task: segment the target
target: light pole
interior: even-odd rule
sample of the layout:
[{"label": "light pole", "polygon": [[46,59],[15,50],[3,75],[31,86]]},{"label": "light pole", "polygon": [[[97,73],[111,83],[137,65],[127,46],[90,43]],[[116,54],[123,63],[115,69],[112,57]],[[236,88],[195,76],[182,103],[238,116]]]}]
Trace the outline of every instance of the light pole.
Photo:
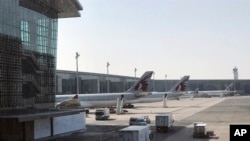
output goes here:
[{"label": "light pole", "polygon": [[153,72],[153,90],[154,92],[154,88],[155,84],[154,84],[155,72]]},{"label": "light pole", "polygon": [[79,86],[78,73],[78,59],[80,55],[77,51],[76,53],[76,57],[75,55],[76,63],[76,72],[77,78],[76,76],[77,82],[77,88],[76,86],[77,90],[77,94],[79,94]]},{"label": "light pole", "polygon": [[166,84],[167,75],[165,73],[165,93],[167,91]]},{"label": "light pole", "polygon": [[135,79],[136,77],[136,73],[137,69],[135,67],[134,71]]},{"label": "light pole", "polygon": [[233,94],[235,97],[235,79],[234,77],[234,81],[233,90]]},{"label": "light pole", "polygon": [[107,65],[107,93],[109,93],[109,67],[110,65],[108,61],[106,67]]}]

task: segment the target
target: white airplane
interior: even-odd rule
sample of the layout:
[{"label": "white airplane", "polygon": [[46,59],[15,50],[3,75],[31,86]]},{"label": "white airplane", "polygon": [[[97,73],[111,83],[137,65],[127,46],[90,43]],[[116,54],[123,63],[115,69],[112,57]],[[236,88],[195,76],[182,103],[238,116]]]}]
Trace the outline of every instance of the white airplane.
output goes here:
[{"label": "white airplane", "polygon": [[181,80],[176,83],[169,91],[165,92],[152,92],[151,91],[152,95],[144,96],[146,97],[141,97],[141,98],[128,101],[126,101],[126,98],[124,103],[126,103],[130,102],[130,104],[135,103],[143,103],[158,102],[163,101],[164,98],[170,99],[174,99],[179,100],[179,97],[183,95],[185,93],[187,86],[186,82],[189,80],[189,76],[184,76]]},{"label": "white airplane", "polygon": [[66,95],[56,95],[56,102],[60,102],[56,104],[56,108],[90,108],[107,107],[116,106],[117,102],[117,99],[122,99],[131,100],[146,96],[151,94],[148,90],[148,84],[151,77],[153,73],[153,71],[146,71],[138,81],[134,83],[134,85],[125,92],[119,93],[106,93],[88,94],[84,94],[72,95],[74,94]]},{"label": "white airplane", "polygon": [[226,88],[225,90],[218,90],[204,91],[199,91],[199,89],[197,94],[197,92],[195,93],[194,93],[193,97],[211,97],[215,96],[219,97],[217,96],[222,97],[230,94],[234,91],[232,91],[233,87],[233,83],[230,83]]},{"label": "white airplane", "polygon": [[187,91],[186,94],[185,94],[179,97],[182,98],[190,98],[192,101],[195,95],[196,97],[198,94],[199,89],[197,88],[193,91]]}]

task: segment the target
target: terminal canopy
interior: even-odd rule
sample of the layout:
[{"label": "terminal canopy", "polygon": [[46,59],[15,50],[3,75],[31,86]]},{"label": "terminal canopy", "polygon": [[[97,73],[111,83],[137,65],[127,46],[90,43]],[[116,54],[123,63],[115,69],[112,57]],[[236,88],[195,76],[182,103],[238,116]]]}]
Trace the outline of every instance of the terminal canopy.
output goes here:
[{"label": "terminal canopy", "polygon": [[[19,3],[20,5],[29,9],[31,9],[44,14],[52,18],[65,18],[76,17],[80,17],[80,15],[79,10],[83,10],[83,8],[79,1],[77,0],[20,0]],[[53,13],[55,12],[58,14],[50,14]],[[45,10],[43,9],[47,8],[47,10]]]}]

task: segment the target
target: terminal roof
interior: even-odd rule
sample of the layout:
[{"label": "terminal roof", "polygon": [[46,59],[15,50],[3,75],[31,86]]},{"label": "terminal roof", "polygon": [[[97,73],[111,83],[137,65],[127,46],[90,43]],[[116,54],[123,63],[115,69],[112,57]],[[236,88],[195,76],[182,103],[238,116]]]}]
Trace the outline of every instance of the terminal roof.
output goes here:
[{"label": "terminal roof", "polygon": [[[52,18],[65,18],[76,17],[80,17],[80,15],[79,11],[84,9],[83,8],[79,1],[80,0],[19,0],[21,6],[37,11],[37,12],[42,13]],[[57,15],[51,14],[55,12],[52,12],[50,11],[57,11],[58,14]],[[47,8],[47,10],[43,9],[46,8]]]},{"label": "terminal roof", "polygon": [[53,5],[52,6],[59,11],[59,18],[63,18],[76,17],[80,17],[80,15],[79,10],[83,10],[83,8],[79,1],[77,0],[49,0],[53,2]]}]

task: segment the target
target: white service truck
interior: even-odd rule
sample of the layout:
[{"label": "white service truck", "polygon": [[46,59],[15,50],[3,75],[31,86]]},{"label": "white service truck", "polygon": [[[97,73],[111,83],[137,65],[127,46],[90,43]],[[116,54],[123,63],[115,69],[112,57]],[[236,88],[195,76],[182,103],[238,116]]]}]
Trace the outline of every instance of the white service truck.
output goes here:
[{"label": "white service truck", "polygon": [[162,132],[167,132],[171,130],[173,126],[174,120],[172,116],[172,113],[164,113],[156,115],[155,122],[156,131],[159,132],[164,131]]},{"label": "white service truck", "polygon": [[207,131],[206,127],[206,123],[200,122],[195,122],[194,124],[194,128],[193,137],[196,138],[208,138],[213,137],[215,139],[216,137],[214,133],[214,131]]},{"label": "white service truck", "polygon": [[101,109],[96,109],[95,115],[95,119],[98,120],[107,120],[108,119],[110,115],[110,111],[109,108],[99,108]]},{"label": "white service truck", "polygon": [[153,138],[153,134],[152,134],[150,129],[149,126],[130,126],[119,130],[118,137],[118,141],[149,141]]}]

